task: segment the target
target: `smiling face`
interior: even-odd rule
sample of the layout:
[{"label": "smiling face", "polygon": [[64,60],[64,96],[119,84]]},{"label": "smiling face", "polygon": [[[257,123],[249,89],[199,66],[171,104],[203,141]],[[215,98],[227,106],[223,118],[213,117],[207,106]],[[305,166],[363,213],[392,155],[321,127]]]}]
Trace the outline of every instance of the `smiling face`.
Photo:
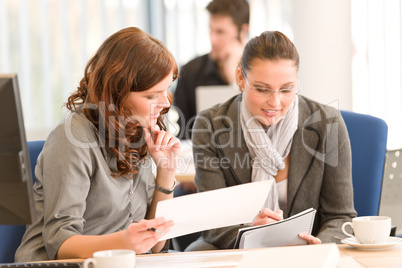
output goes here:
[{"label": "smiling face", "polygon": [[149,89],[144,91],[138,92],[130,92],[126,101],[126,106],[130,111],[133,118],[137,120],[143,127],[148,127],[155,126],[162,110],[166,108],[170,107],[170,103],[168,99],[167,90],[171,84],[173,80],[173,72],[172,72],[157,84]]},{"label": "smiling face", "polygon": [[[257,117],[260,123],[264,126],[277,124],[287,113],[296,95],[297,89],[297,67],[294,61],[285,59],[273,60],[261,60],[259,59],[254,61],[249,71],[245,71],[245,73],[248,85],[239,67],[237,71],[238,83],[243,90],[243,96],[247,106],[253,116]],[[261,94],[262,89],[276,91],[271,94]],[[285,92],[280,94],[279,91]]]}]

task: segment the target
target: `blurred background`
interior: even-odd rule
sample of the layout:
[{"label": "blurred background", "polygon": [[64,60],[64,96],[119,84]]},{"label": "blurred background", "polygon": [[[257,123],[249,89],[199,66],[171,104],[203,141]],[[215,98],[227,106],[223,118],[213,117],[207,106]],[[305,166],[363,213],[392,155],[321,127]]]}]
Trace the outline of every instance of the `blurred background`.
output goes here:
[{"label": "blurred background", "polygon": [[[208,14],[205,7],[210,0],[0,0],[0,73],[18,73],[24,112],[24,117],[28,140],[45,139],[52,128],[65,116],[66,110],[63,106],[71,92],[75,91],[86,64],[95,51],[107,37],[120,29],[130,26],[138,27],[164,42],[175,57],[180,67],[195,56],[208,53],[210,49],[208,19]],[[401,0],[250,0],[251,13],[250,38],[266,30],[278,30],[283,32],[295,43],[301,57],[300,72],[301,94],[323,103],[342,109],[376,116],[385,120],[389,126],[388,149],[402,148],[401,26]]]}]

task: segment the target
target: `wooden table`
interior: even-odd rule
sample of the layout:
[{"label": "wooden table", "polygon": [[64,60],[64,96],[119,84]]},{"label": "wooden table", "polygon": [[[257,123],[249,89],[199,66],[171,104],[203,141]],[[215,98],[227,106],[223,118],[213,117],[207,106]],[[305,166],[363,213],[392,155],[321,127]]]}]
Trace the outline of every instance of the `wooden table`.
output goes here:
[{"label": "wooden table", "polygon": [[[155,267],[157,266],[149,266],[139,260],[142,258],[150,258],[156,260],[159,258],[159,261],[165,261],[163,267],[183,267],[183,261],[191,264],[191,260],[198,263],[205,261],[206,265],[201,267],[230,268],[236,268],[242,258],[242,254],[244,254],[245,250],[222,250],[218,251],[190,252],[184,252],[163,254],[137,255],[137,268]],[[362,250],[353,248],[347,245],[338,245],[341,257],[339,267],[344,268],[357,267],[382,268],[393,267],[391,268],[402,267],[402,244],[400,244],[387,249],[372,251]],[[217,263],[217,260],[223,261],[228,261],[229,264],[225,266],[219,265],[213,267],[213,263]],[[345,260],[351,260],[355,265],[353,266],[345,265]],[[268,262],[265,257],[262,267],[268,267]],[[225,251],[229,255],[225,256]],[[206,257],[201,257],[204,253]]]},{"label": "wooden table", "polygon": [[341,253],[341,256],[350,256],[352,257],[363,266],[371,268],[378,267],[382,267],[380,268],[387,267],[397,267],[402,268],[402,244],[400,244],[390,248],[381,250],[369,251],[365,250],[361,250],[345,245],[337,245]]},{"label": "wooden table", "polygon": [[179,182],[186,183],[194,183],[194,176],[193,172],[192,174],[188,174],[182,173],[183,174],[178,173],[180,174],[176,174],[176,178]]}]

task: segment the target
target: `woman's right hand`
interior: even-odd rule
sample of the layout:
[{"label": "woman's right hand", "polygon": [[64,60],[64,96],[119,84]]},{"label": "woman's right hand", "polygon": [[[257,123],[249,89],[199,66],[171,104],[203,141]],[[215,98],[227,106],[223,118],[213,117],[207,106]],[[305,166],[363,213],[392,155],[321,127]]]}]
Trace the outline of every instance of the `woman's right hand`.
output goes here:
[{"label": "woman's right hand", "polygon": [[[133,249],[137,253],[145,253],[158,243],[159,239],[168,232],[173,225],[173,221],[167,221],[163,218],[155,218],[157,219],[148,220],[144,219],[136,223],[131,223],[126,231],[125,237],[128,248]],[[152,231],[151,228],[158,230],[156,231]]]},{"label": "woman's right hand", "polygon": [[275,211],[275,212],[267,208],[265,208],[259,212],[253,222],[253,226],[263,225],[266,224],[278,221],[283,219],[283,211],[279,209]]},{"label": "woman's right hand", "polygon": [[150,154],[158,169],[176,171],[176,157],[180,152],[181,148],[181,144],[178,138],[174,137],[172,133],[166,131],[160,130],[158,126],[154,126],[149,129],[144,127],[145,138],[147,145],[148,150]]}]

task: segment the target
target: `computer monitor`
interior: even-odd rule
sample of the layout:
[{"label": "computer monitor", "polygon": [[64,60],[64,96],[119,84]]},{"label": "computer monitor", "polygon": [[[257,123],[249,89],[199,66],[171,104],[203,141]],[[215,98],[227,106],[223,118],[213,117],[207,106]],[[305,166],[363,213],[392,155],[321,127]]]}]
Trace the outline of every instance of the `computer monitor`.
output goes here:
[{"label": "computer monitor", "polygon": [[20,225],[29,224],[32,222],[34,215],[33,186],[29,155],[26,139],[18,82],[16,74],[0,74],[0,224]]},{"label": "computer monitor", "polygon": [[198,86],[195,91],[196,97],[196,112],[198,113],[206,109],[211,107],[216,104],[225,102],[235,95],[242,93],[239,88],[232,85],[214,85],[212,86]]}]

